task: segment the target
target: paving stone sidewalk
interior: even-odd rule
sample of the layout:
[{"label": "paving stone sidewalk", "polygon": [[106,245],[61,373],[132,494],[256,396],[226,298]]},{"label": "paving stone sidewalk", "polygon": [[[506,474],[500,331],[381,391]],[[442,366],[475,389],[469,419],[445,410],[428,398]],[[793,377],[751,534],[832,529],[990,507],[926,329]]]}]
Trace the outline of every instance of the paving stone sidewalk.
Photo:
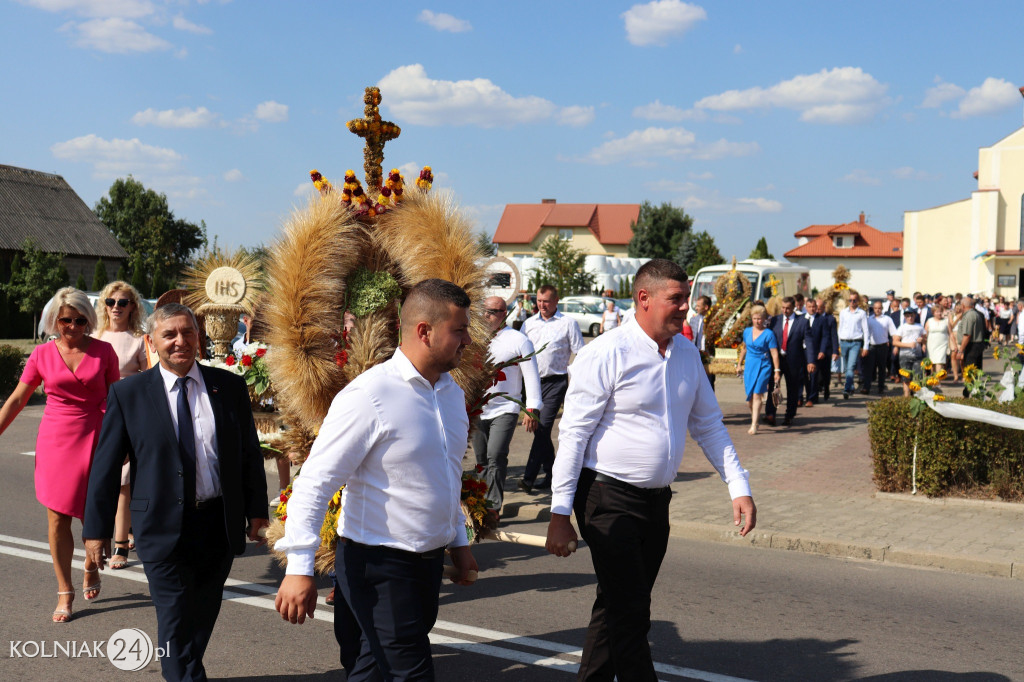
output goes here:
[{"label": "paving stone sidewalk", "polygon": [[[792,427],[763,427],[756,436],[748,436],[749,418],[739,378],[718,377],[717,393],[727,426],[744,465],[751,473],[751,483],[758,510],[757,528],[745,538],[740,538],[733,525],[727,490],[694,441],[688,439],[683,463],[674,485],[671,509],[672,534],[679,537],[725,542],[935,568],[960,572],[1024,579],[1024,504],[952,499],[930,499],[920,495],[877,493],[873,485],[870,443],[867,434],[867,404],[879,397],[855,395],[844,401],[840,392],[828,403],[800,409]],[[512,440],[503,525],[549,519],[549,493],[526,494],[516,489],[533,439],[520,426]],[[898,387],[892,387],[888,395],[897,395]]]}]

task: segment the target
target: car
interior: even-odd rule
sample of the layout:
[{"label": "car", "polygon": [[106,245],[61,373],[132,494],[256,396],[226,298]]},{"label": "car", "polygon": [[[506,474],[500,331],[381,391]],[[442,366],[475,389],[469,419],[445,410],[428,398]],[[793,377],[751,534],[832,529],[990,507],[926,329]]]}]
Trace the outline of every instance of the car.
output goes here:
[{"label": "car", "polygon": [[[599,335],[602,321],[602,313],[603,309],[601,297],[568,297],[558,302],[557,307],[562,314],[576,321],[582,333],[595,337]],[[581,298],[596,299],[597,302],[577,300]]]}]

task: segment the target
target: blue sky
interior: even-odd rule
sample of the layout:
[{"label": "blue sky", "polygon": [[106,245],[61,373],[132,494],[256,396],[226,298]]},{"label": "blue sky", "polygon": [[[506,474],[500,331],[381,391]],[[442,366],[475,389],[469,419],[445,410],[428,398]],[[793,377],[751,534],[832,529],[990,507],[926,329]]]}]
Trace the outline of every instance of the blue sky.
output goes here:
[{"label": "blue sky", "polygon": [[432,165],[438,188],[449,188],[480,229],[493,234],[505,203],[532,203],[550,197],[562,202],[672,202],[715,237],[723,254],[745,257],[762,234],[777,257],[797,244],[792,233],[810,224],[850,222],[863,210],[870,224],[885,231],[902,229],[902,213],[966,198],[975,187],[977,149],[994,143],[1022,125],[1020,28],[1024,22],[1021,2],[651,2],[392,3],[146,0],[0,0],[0,163],[62,174],[90,206],[104,194],[115,178],[130,174],[168,197],[175,214],[206,225],[222,247],[272,242],[292,207],[304,201],[313,167],[335,182],[351,167],[362,177],[361,140],[345,130],[345,121],[362,116],[362,88],[379,84],[383,95],[382,114],[404,130],[385,150],[385,168],[401,167],[410,183],[421,165]]}]

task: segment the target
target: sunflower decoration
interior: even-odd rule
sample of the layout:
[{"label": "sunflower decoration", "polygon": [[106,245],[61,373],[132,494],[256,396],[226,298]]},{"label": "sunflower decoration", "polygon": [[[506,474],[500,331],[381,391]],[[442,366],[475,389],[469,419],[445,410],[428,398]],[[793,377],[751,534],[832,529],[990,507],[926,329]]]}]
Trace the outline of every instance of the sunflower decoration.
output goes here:
[{"label": "sunflower decoration", "polygon": [[[342,192],[331,191],[319,171],[311,179],[321,192],[293,213],[270,252],[267,269],[269,295],[263,316],[274,360],[270,367],[277,403],[289,431],[300,434],[291,457],[303,460],[333,398],[351,381],[371,367],[390,359],[399,344],[399,304],[409,289],[427,278],[443,278],[465,289],[471,300],[471,344],[464,353],[461,365],[450,373],[466,394],[467,405],[474,405],[489,387],[494,368],[487,360],[488,329],[481,315],[486,282],[471,224],[449,195],[429,191],[433,173],[428,166],[414,185],[408,187],[396,168],[383,179],[383,143],[399,136],[399,127],[379,119],[380,92],[367,87],[366,118],[349,122],[349,130],[365,138],[365,190],[352,171],[346,171]],[[333,561],[336,531],[322,533],[322,543],[317,553],[317,570]],[[284,535],[282,518],[275,521],[267,537],[271,543]]]},{"label": "sunflower decoration", "polygon": [[852,273],[843,265],[841,264],[836,267],[832,273],[834,283],[831,287],[827,287],[822,294],[822,312],[830,312],[838,318],[839,313],[847,307],[851,291],[850,287],[848,283]]},{"label": "sunflower decoration", "polygon": [[749,318],[749,302],[751,298],[752,288],[748,278],[736,269],[736,260],[734,256],[732,263],[732,269],[715,279],[714,288],[716,303],[708,313],[705,334],[713,347],[722,348],[736,348],[742,338],[742,331]]}]

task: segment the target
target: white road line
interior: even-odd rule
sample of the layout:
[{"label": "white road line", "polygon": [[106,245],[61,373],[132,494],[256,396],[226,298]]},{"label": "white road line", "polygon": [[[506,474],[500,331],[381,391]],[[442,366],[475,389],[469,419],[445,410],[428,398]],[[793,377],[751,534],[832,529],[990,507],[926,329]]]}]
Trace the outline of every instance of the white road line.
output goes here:
[{"label": "white road line", "polygon": [[35,456],[35,451],[28,451],[30,452],[26,452],[20,453],[20,454],[28,456]]},{"label": "white road line", "polygon": [[[438,620],[434,629],[467,635],[488,641],[482,642],[460,639],[433,631],[429,635],[432,644],[529,665],[572,673],[577,673],[578,663],[569,660],[496,646],[495,643],[517,645],[577,658],[583,653],[579,648],[555,642],[446,621]],[[276,587],[228,578],[224,586],[267,595],[262,597],[226,589],[223,593],[223,600],[275,611],[274,600],[266,598],[277,594]],[[0,544],[0,554],[50,563],[49,545],[44,542],[0,534],[0,542],[46,551],[46,554]],[[655,662],[655,670],[660,673],[705,682],[753,682],[745,679]],[[139,562],[127,568],[115,571],[105,571],[106,577],[124,579],[134,582],[147,583],[147,579]],[[314,620],[334,623],[333,611],[319,609]],[[75,559],[71,562],[74,569],[84,569],[83,561]],[[84,549],[74,549],[74,556],[85,557]],[[324,599],[319,597],[318,604],[326,607]]]}]

